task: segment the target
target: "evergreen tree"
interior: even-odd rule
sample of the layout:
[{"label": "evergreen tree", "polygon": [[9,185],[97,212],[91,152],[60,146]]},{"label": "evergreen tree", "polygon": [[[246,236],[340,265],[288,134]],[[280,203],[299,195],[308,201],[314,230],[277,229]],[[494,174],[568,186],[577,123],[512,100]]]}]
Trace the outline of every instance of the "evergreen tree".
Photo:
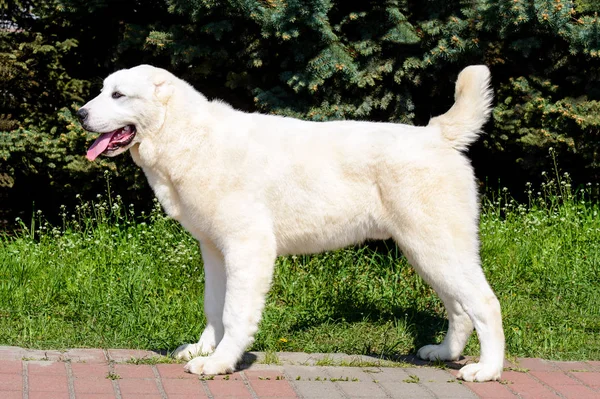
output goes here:
[{"label": "evergreen tree", "polygon": [[[4,9],[0,31],[0,71],[2,98],[2,107],[0,111],[0,196],[3,204],[0,216],[12,219],[17,211],[21,217],[27,217],[34,201],[37,208],[56,210],[60,204],[75,202],[75,195],[82,192],[89,197],[104,190],[103,168],[126,171],[129,178],[120,184],[140,189],[140,185],[133,180],[140,174],[125,160],[103,160],[98,163],[88,163],[83,156],[86,147],[96,135],[83,131],[72,112],[90,97],[90,78],[96,73],[96,81],[113,68],[106,53],[98,52],[98,48],[90,43],[86,23],[77,18],[58,0],[45,1],[19,1]],[[113,43],[104,49],[108,52],[117,47],[120,35],[117,31]],[[83,50],[80,44],[80,40],[87,46]],[[94,57],[101,61],[94,65]]]},{"label": "evergreen tree", "polygon": [[491,67],[498,100],[493,123],[486,129],[489,133],[472,154],[476,160],[485,159],[477,169],[489,176],[500,176],[509,170],[515,173],[507,179],[520,184],[551,168],[548,150],[552,146],[565,170],[573,171],[583,182],[600,178],[596,144],[598,140],[598,119],[600,38],[599,19],[591,1],[539,0],[478,0],[455,2],[440,0],[418,1],[403,0],[367,1],[360,3],[323,0],[304,1],[300,0],[231,0],[226,2],[169,0],[169,11],[183,18],[175,25],[152,31],[144,42],[157,54],[170,56],[173,68],[210,96],[221,97],[242,108],[315,120],[360,119],[426,124],[430,116],[444,112],[452,103],[452,81],[461,68],[472,63],[485,63]]},{"label": "evergreen tree", "polygon": [[[18,0],[3,9],[0,50],[3,103],[0,117],[0,172],[14,177],[15,187],[53,187],[64,199],[71,183],[98,192],[99,170],[106,167],[127,172],[118,181],[137,189],[144,179],[128,180],[137,170],[126,157],[89,164],[82,157],[93,136],[82,131],[71,112],[98,91],[103,77],[117,69],[147,62],[171,70],[211,98],[221,98],[238,108],[315,120],[350,119],[426,124],[431,116],[445,112],[453,101],[453,82],[460,70],[468,64],[484,63],[491,67],[497,104],[486,133],[470,152],[481,177],[499,178],[520,188],[525,180],[535,181],[543,170],[553,170],[548,148],[552,147],[562,167],[583,183],[600,178],[598,153],[600,84],[600,8],[595,0],[366,0],[360,3],[329,0],[94,0]],[[21,188],[16,203],[27,189]]]}]

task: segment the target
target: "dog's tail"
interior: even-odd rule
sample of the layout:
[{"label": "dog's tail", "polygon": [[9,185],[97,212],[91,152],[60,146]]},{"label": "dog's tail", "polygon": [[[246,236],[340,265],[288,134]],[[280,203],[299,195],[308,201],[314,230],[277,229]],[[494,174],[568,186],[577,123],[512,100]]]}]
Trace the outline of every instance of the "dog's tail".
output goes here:
[{"label": "dog's tail", "polygon": [[462,151],[467,149],[469,145],[476,141],[481,130],[490,115],[493,96],[490,86],[490,71],[485,65],[473,65],[462,70],[458,77],[455,88],[455,103],[445,114],[432,118],[427,126],[436,126],[440,128],[443,137],[456,149]]}]

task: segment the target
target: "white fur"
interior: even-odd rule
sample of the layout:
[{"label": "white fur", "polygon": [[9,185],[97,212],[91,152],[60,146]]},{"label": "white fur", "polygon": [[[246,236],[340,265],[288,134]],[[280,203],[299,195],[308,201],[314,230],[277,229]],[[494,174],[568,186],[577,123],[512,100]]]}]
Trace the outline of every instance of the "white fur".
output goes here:
[{"label": "white fur", "polygon": [[[442,344],[422,347],[417,354],[424,359],[456,360],[475,326],[481,342],[481,361],[462,367],[458,376],[469,381],[499,380],[503,365],[504,339],[499,303],[487,282],[480,266],[478,235],[478,200],[474,175],[468,159],[460,152],[475,140],[490,111],[489,70],[484,66],[469,66],[458,76],[455,104],[448,113],[432,119],[427,128],[399,124],[350,121],[312,122],[278,116],[240,112],[219,101],[209,101],[186,83],[164,70],[145,65],[114,73],[105,80],[103,92],[84,107],[90,112],[85,128],[101,133],[134,123],[138,135],[129,146],[110,155],[130,149],[133,159],[144,171],[164,209],[200,241],[206,276],[205,310],[208,323],[197,344],[184,345],[176,350],[175,357],[189,359],[185,371],[201,374],[231,373],[256,332],[273,273],[274,262],[277,255],[324,252],[371,239],[394,238],[415,269],[438,292],[449,313],[449,330]],[[126,96],[115,100],[110,94],[116,90]]]}]

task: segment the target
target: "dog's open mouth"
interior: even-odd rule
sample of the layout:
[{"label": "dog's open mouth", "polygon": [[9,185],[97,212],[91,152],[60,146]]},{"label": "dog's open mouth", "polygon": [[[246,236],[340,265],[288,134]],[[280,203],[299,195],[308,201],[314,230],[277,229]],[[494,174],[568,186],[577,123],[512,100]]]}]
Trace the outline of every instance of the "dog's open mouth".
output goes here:
[{"label": "dog's open mouth", "polygon": [[110,132],[101,134],[89,148],[86,156],[90,161],[94,161],[99,155],[117,150],[122,147],[126,146],[131,143],[136,133],[136,129],[134,125],[128,125],[124,127]]}]

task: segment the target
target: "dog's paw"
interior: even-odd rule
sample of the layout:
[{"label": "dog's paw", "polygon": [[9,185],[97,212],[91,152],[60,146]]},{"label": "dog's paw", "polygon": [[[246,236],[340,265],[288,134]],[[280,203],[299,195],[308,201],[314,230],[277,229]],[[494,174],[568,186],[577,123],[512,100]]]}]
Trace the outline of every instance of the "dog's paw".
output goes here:
[{"label": "dog's paw", "polygon": [[205,375],[212,375],[232,373],[234,370],[234,365],[230,362],[220,358],[213,356],[209,356],[205,357],[197,357],[189,361],[184,367],[184,371],[194,374]]},{"label": "dog's paw", "polygon": [[424,360],[434,361],[438,360],[445,361],[449,361],[458,359],[459,355],[457,355],[450,353],[448,346],[441,344],[439,345],[427,345],[419,349],[417,353],[418,357]]},{"label": "dog's paw", "polygon": [[479,382],[499,380],[503,369],[502,365],[501,363],[499,368],[497,365],[484,364],[480,363],[472,363],[474,364],[469,364],[461,368],[456,377],[470,382],[477,381]]},{"label": "dog's paw", "polygon": [[176,359],[185,360],[189,360],[194,358],[198,356],[203,356],[208,355],[213,352],[215,348],[213,346],[205,344],[201,342],[194,344],[184,344],[180,346],[173,352],[172,356]]}]

